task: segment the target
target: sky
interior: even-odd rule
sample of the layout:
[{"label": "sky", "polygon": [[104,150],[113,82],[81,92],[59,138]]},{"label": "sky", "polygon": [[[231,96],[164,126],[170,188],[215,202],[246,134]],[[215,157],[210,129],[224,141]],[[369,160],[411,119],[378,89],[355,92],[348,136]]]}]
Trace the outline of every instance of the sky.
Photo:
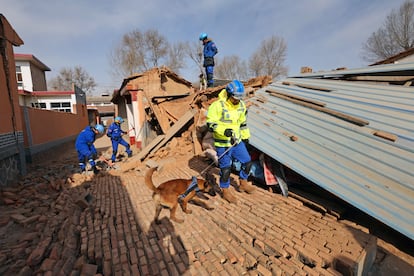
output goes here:
[{"label": "sky", "polygon": [[[123,79],[114,77],[110,68],[110,53],[120,42],[123,35],[137,29],[143,32],[155,29],[171,43],[182,42],[199,42],[198,38],[201,32],[206,32],[218,47],[217,61],[226,56],[235,55],[246,61],[259,47],[261,42],[273,36],[283,38],[287,45],[287,51],[285,63],[289,70],[289,76],[298,75],[302,66],[312,67],[314,71],[330,70],[342,67],[353,69],[368,66],[361,58],[362,47],[371,34],[380,28],[391,11],[398,10],[405,0],[253,0],[92,0],[0,0],[0,13],[4,15],[25,44],[14,48],[14,53],[32,54],[52,70],[46,73],[47,81],[57,76],[62,68],[73,68],[80,65],[97,83],[94,94],[111,93],[121,86]],[[181,70],[178,74],[189,81],[197,81],[199,70],[193,62],[188,62],[189,67]]]}]

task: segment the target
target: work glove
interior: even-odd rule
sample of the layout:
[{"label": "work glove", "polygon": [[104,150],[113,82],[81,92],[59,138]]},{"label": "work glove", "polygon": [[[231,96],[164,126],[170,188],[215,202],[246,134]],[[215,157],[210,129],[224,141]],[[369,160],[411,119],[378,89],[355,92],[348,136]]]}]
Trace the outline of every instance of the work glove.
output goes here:
[{"label": "work glove", "polygon": [[243,139],[242,141],[244,142],[246,146],[249,144],[249,139]]},{"label": "work glove", "polygon": [[233,137],[234,135],[234,133],[232,129],[228,128],[229,129],[225,129],[224,134],[226,137]]}]

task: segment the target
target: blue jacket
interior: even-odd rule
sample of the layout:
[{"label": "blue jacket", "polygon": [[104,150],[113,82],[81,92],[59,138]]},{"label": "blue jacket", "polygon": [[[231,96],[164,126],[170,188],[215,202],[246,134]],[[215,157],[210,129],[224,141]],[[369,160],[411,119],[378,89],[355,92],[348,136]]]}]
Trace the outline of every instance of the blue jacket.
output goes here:
[{"label": "blue jacket", "polygon": [[120,125],[114,122],[109,126],[109,127],[107,131],[107,136],[111,138],[111,140],[113,140],[117,141],[121,140],[122,136],[122,134],[125,134],[126,132],[122,130]]},{"label": "blue jacket", "polygon": [[76,140],[75,144],[76,150],[82,153],[87,156],[91,154],[96,154],[97,152],[95,147],[93,143],[95,142],[96,136],[95,132],[93,131],[93,127],[89,126],[88,126],[83,130],[81,131]]},{"label": "blue jacket", "polygon": [[213,57],[217,54],[218,50],[215,44],[212,40],[208,40],[204,45],[204,47],[203,51],[204,57]]}]

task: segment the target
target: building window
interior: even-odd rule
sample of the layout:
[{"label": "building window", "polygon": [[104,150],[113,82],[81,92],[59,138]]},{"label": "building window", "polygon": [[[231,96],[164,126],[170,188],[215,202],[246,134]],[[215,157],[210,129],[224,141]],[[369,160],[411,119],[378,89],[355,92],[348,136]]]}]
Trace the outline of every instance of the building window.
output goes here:
[{"label": "building window", "polygon": [[46,109],[46,103],[31,103],[31,106],[35,108]]},{"label": "building window", "polygon": [[55,103],[51,103],[51,109],[54,110],[64,112],[71,112],[71,103],[69,102],[53,102]]},{"label": "building window", "polygon": [[21,66],[16,66],[16,76],[18,89],[23,89],[23,79],[21,70]]}]

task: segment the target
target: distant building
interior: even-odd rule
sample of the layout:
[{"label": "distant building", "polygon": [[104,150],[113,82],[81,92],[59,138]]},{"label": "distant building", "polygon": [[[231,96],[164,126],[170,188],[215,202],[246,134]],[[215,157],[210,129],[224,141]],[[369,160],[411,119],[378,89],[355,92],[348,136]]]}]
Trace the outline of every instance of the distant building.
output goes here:
[{"label": "distant building", "polygon": [[47,91],[47,86],[45,72],[52,70],[32,54],[14,54],[16,69],[16,76],[18,89],[32,92],[35,91]]},{"label": "distant building", "polygon": [[108,94],[103,94],[100,96],[90,96],[86,97],[89,120],[90,121],[95,121],[94,117],[99,116],[97,122],[101,123],[105,126],[108,126],[112,121],[115,115],[115,110],[116,106],[111,101],[112,97]]},{"label": "distant building", "polygon": [[51,69],[33,55],[29,54],[14,54],[16,69],[16,76],[19,98],[19,105],[24,106],[42,109],[60,111],[58,112],[78,113],[77,105],[86,105],[86,95],[82,90],[74,86],[73,91],[48,91],[45,72]]}]

